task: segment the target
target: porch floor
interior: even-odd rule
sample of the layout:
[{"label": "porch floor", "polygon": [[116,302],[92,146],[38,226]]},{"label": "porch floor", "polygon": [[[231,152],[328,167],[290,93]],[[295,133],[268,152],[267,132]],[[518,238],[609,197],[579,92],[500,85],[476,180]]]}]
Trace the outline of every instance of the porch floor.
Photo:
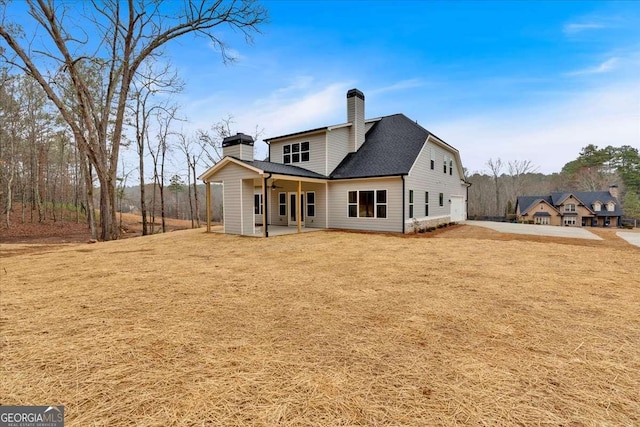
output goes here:
[{"label": "porch floor", "polygon": [[[276,225],[269,225],[268,227],[269,237],[292,234],[297,234],[297,227],[293,227]],[[263,225],[256,225],[254,234],[248,236],[259,237],[263,237]],[[312,228],[302,227],[301,232],[304,233],[324,230],[326,229],[320,228]],[[217,226],[212,228],[212,232],[224,233],[224,228],[221,226]]]}]

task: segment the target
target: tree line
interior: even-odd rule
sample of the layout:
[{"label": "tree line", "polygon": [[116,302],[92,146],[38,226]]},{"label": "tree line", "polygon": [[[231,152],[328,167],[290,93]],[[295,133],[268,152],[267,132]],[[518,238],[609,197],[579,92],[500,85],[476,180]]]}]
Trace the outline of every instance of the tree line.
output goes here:
[{"label": "tree line", "polygon": [[[140,112],[140,104],[166,90],[176,90],[179,86],[171,73],[167,72],[162,57],[169,42],[189,35],[203,37],[220,52],[223,61],[232,61],[227,44],[221,37],[221,27],[228,27],[243,34],[249,42],[267,17],[266,9],[252,0],[210,2],[206,0],[187,0],[181,3],[148,1],[124,2],[116,0],[77,2],[26,0],[30,25],[35,26],[38,37],[26,33],[19,23],[10,21],[11,2],[0,1],[0,52],[3,83],[1,121],[2,198],[6,222],[10,225],[11,203],[18,192],[38,213],[40,221],[47,216],[45,206],[59,198],[51,179],[67,189],[74,183],[74,192],[81,193],[93,235],[97,236],[98,220],[100,240],[116,239],[120,234],[116,207],[121,149],[126,141],[127,117],[131,118],[136,127],[136,143],[143,147],[145,128],[139,120],[157,113],[157,143],[150,153],[154,158],[154,181],[165,179],[163,169],[172,122],[177,118],[177,109],[167,103],[155,108],[149,102],[147,112]],[[68,161],[71,151],[74,156],[72,174],[67,163],[56,170],[50,166],[52,158]],[[28,166],[21,163],[25,143],[28,147]],[[34,97],[22,98],[26,89],[34,90]],[[96,182],[98,206],[94,206],[94,181]],[[25,114],[32,129],[26,129],[22,120]],[[190,165],[196,160],[190,151],[188,161]],[[142,148],[138,153],[142,159],[145,155]],[[99,212],[98,218],[94,217],[95,207]]]},{"label": "tree line", "polygon": [[637,148],[625,145],[619,147],[609,146],[603,148],[590,144],[581,149],[576,159],[565,164],[559,173],[543,174],[538,172],[539,168],[530,161],[505,161],[501,159],[489,159],[486,164],[489,171],[469,173],[466,180],[472,184],[469,190],[468,214],[470,218],[487,217],[512,217],[515,213],[517,196],[544,196],[552,192],[565,191],[603,191],[614,185],[618,186],[619,200],[627,218],[640,219],[640,155]]}]

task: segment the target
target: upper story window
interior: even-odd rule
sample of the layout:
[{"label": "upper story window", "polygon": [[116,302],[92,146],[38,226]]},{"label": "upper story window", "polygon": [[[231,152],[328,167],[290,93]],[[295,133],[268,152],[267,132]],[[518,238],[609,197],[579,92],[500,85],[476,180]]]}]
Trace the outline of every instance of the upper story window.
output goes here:
[{"label": "upper story window", "polygon": [[607,203],[607,211],[609,211],[611,212],[615,210],[615,204],[614,202],[611,202]]},{"label": "upper story window", "polygon": [[434,148],[430,148],[430,169],[433,170],[435,169],[435,150]]},{"label": "upper story window", "polygon": [[453,167],[453,161],[450,157],[449,162],[449,174],[452,175]]},{"label": "upper story window", "polygon": [[447,171],[447,158],[446,154],[443,158],[443,171],[446,175]]},{"label": "upper story window", "polygon": [[576,212],[576,205],[572,203],[570,203],[565,205],[564,206],[564,211],[567,212]]},{"label": "upper story window", "polygon": [[594,211],[601,211],[602,205],[600,202],[595,202],[593,205]]},{"label": "upper story window", "polygon": [[306,142],[287,144],[283,146],[283,163],[285,164],[305,162],[308,162],[310,158],[309,153],[309,143],[307,140]]}]

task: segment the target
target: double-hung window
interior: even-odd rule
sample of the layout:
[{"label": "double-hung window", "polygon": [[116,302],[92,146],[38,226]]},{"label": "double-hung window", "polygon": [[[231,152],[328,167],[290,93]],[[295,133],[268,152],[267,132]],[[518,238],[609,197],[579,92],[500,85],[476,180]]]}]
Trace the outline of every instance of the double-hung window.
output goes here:
[{"label": "double-hung window", "polygon": [[282,192],[280,193],[279,194],[279,216],[285,216],[287,215],[286,204],[286,193]]},{"label": "double-hung window", "polygon": [[414,192],[413,190],[409,190],[409,218],[414,218]]},{"label": "double-hung window", "polygon": [[564,205],[564,211],[567,212],[576,212],[576,205],[572,203],[571,203]]},{"label": "double-hung window", "polygon": [[307,216],[310,217],[315,217],[315,192],[308,192],[306,193],[307,203]]},{"label": "double-hung window", "polygon": [[263,209],[262,194],[254,194],[254,214],[256,215],[260,215],[263,213]]},{"label": "double-hung window", "polygon": [[429,217],[429,192],[425,192],[425,216]]},{"label": "double-hung window", "polygon": [[430,169],[433,170],[435,169],[435,150],[434,148],[430,148]]},{"label": "double-hung window", "polygon": [[444,206],[444,193],[439,193],[439,205],[440,207]]},{"label": "double-hung window", "polygon": [[449,162],[449,175],[452,175],[453,167],[453,161],[450,157]]},{"label": "double-hung window", "polygon": [[443,171],[446,175],[447,171],[447,158],[446,154],[443,158]]},{"label": "double-hung window", "polygon": [[355,218],[387,218],[387,190],[360,190],[358,191],[348,191],[348,216]]},{"label": "double-hung window", "polygon": [[285,164],[305,162],[308,162],[310,158],[309,149],[309,143],[307,140],[306,142],[298,143],[287,144],[283,146],[283,163]]}]

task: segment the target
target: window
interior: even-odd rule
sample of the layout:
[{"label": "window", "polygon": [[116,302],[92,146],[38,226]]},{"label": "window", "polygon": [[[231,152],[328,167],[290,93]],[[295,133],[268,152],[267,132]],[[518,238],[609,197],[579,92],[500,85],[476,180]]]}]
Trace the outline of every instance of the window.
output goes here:
[{"label": "window", "polygon": [[282,216],[286,216],[286,193],[279,193],[279,215]]},{"label": "window", "polygon": [[429,216],[429,192],[425,192],[425,216]]},{"label": "window", "polygon": [[576,218],[575,216],[571,216],[569,217],[564,217],[563,220],[563,224],[566,226],[575,226],[576,224]]},{"label": "window", "polygon": [[444,206],[444,195],[443,193],[439,193],[439,206]]},{"label": "window", "polygon": [[409,190],[409,218],[413,218],[414,216],[414,197],[413,190]]},{"label": "window", "polygon": [[435,150],[434,148],[430,148],[430,166],[431,170],[434,170],[435,168]]},{"label": "window", "polygon": [[565,205],[564,206],[564,211],[567,212],[576,212],[576,205],[572,203],[570,203]]},{"label": "window", "polygon": [[610,211],[611,212],[615,210],[615,204],[613,202],[609,202],[608,204],[607,202],[607,211]]},{"label": "window", "polygon": [[348,216],[355,218],[386,218],[387,214],[387,197],[386,190],[378,190],[376,191],[370,190],[364,191],[348,191]]},{"label": "window", "polygon": [[601,211],[602,205],[600,202],[595,202],[593,206],[594,207],[594,211]]},{"label": "window", "polygon": [[443,167],[444,167],[443,171],[446,175],[447,171],[447,156],[445,155],[443,159]]},{"label": "window", "polygon": [[376,190],[376,218],[387,218],[387,195],[386,190]]},{"label": "window", "polygon": [[315,217],[315,192],[308,192],[306,193],[307,201],[307,216],[310,217]]},{"label": "window", "polygon": [[307,141],[305,142],[288,144],[283,146],[283,163],[286,164],[304,162],[308,162],[310,157],[309,156],[309,142]]},{"label": "window", "polygon": [[262,194],[255,194],[254,197],[254,214],[257,215],[261,215],[263,212]]},{"label": "window", "polygon": [[453,167],[453,161],[450,157],[449,162],[449,175],[452,175]]},{"label": "window", "polygon": [[549,217],[535,217],[535,224],[545,225],[549,225]]}]

